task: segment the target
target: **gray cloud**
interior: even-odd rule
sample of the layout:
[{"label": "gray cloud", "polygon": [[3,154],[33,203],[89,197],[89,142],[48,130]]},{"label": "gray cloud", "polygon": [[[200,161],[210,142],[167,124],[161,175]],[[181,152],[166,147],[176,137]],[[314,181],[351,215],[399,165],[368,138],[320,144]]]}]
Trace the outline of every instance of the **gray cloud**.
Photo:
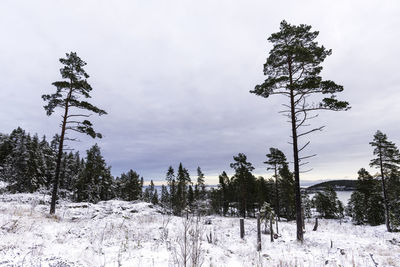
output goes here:
[{"label": "gray cloud", "polygon": [[267,1],[50,1],[1,1],[0,6],[0,32],[2,39],[0,46],[0,132],[8,132],[18,126],[40,134],[52,135],[58,131],[58,116],[46,117],[40,95],[54,91],[50,83],[60,78],[58,58],[70,51],[76,51],[88,64],[86,70],[92,76],[89,80],[94,89],[92,101],[108,111],[109,115],[94,119],[96,126],[105,136],[102,140],[91,140],[81,136],[82,143],[70,145],[83,151],[98,141],[115,175],[132,168],[148,178],[162,178],[169,165],[177,165],[180,161],[193,172],[199,164],[208,176],[215,176],[223,170],[228,170],[233,155],[244,151],[255,166],[257,175],[265,173],[262,162],[269,147],[279,147],[291,158],[289,139],[290,126],[279,113],[281,98],[261,99],[248,92],[263,81],[262,68],[270,46],[266,38],[278,29],[279,23],[283,18],[294,24],[303,23],[310,24],[320,32],[320,43],[333,50],[333,55],[325,61],[324,77],[344,85],[345,91],[341,97],[349,101],[353,108],[349,112],[335,113],[322,113],[313,125],[327,125],[325,132],[313,134],[309,153],[319,153],[309,164],[314,170],[303,175],[303,179],[355,177],[359,167],[367,167],[373,152],[368,144],[377,128],[387,133],[390,139],[399,144],[398,101],[400,97],[398,67],[400,33],[398,29],[400,7],[397,1]]}]

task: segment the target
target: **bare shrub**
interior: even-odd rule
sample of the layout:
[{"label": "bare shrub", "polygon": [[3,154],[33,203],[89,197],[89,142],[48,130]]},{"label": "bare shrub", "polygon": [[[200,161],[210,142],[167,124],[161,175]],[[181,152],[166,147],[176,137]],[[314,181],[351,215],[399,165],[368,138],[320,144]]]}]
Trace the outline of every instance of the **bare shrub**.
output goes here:
[{"label": "bare shrub", "polygon": [[171,220],[171,215],[169,214],[162,216],[162,226],[158,229],[160,229],[160,238],[161,242],[166,242],[168,238],[169,233],[168,228],[168,226]]},{"label": "bare shrub", "polygon": [[189,217],[182,218],[182,226],[180,234],[176,240],[176,244],[172,250],[172,255],[174,262],[175,266],[192,267],[199,267],[203,265],[204,259],[204,250],[202,247],[202,238],[204,231],[202,224],[200,224],[200,218],[195,219],[191,216],[187,216]]}]

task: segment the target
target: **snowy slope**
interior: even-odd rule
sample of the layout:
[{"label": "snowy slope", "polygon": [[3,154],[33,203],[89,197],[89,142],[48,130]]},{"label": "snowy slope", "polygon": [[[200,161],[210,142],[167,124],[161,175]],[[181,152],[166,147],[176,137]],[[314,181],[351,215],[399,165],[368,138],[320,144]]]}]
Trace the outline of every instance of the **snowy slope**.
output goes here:
[{"label": "snowy slope", "polygon": [[[56,216],[48,216],[49,197],[37,194],[17,194],[13,195],[0,195],[0,266],[56,266],[60,267],[77,266],[175,266],[182,261],[181,255],[184,236],[182,231],[185,219],[164,214],[162,209],[143,202],[128,202],[115,200],[94,204],[61,202],[58,207]],[[246,235],[243,241],[239,236],[239,219],[215,216],[200,218],[198,226],[201,241],[197,245],[200,263],[205,266],[375,266],[373,260],[381,266],[400,266],[400,235],[396,233],[386,233],[384,226],[373,227],[369,226],[354,226],[349,222],[340,223],[334,220],[320,220],[318,231],[312,232],[313,222],[307,222],[304,245],[299,245],[295,239],[295,222],[283,222],[279,225],[281,237],[271,243],[268,235],[262,235],[262,253],[256,252],[256,223],[254,219],[245,219],[245,229]],[[211,231],[211,244],[206,240]],[[211,224],[204,224],[206,220],[211,220]],[[192,223],[192,235],[195,229]]]}]

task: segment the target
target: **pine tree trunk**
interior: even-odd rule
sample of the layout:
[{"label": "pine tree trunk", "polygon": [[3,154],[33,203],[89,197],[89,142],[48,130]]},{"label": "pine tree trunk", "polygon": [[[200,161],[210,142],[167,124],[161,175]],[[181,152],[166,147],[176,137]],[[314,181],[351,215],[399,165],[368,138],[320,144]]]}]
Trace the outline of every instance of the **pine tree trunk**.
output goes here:
[{"label": "pine tree trunk", "polygon": [[257,216],[257,251],[261,251],[261,224],[260,213],[258,213]]},{"label": "pine tree trunk", "polygon": [[244,219],[241,218],[240,221],[240,236],[243,240],[245,234],[244,225]]},{"label": "pine tree trunk", "polygon": [[54,214],[55,212],[56,202],[57,198],[58,188],[60,173],[60,169],[63,152],[63,146],[66,128],[67,118],[68,114],[69,102],[72,92],[72,89],[71,89],[66,100],[65,105],[65,111],[63,119],[62,127],[59,145],[57,160],[56,165],[55,177],[53,182],[53,186],[51,202],[50,209],[50,214]]},{"label": "pine tree trunk", "polygon": [[379,148],[380,169],[381,171],[381,183],[383,194],[384,201],[385,217],[385,222],[387,229],[388,233],[389,232],[393,231],[391,229],[390,222],[388,202],[386,190],[384,173],[383,169],[382,154],[381,148]]},{"label": "pine tree trunk", "polygon": [[290,84],[290,96],[291,118],[292,130],[293,148],[294,164],[295,186],[295,202],[296,214],[297,236],[297,240],[303,242],[303,226],[301,210],[301,203],[300,186],[299,179],[300,181],[299,172],[299,161],[298,150],[297,135],[296,122],[295,111],[294,94],[292,86],[293,85],[292,70],[291,61],[292,60],[288,59],[289,74]]},{"label": "pine tree trunk", "polygon": [[274,242],[274,238],[273,227],[273,217],[274,216],[270,215],[270,241],[273,242]]},{"label": "pine tree trunk", "polygon": [[315,218],[315,222],[314,226],[313,231],[317,231],[318,227],[318,218]]},{"label": "pine tree trunk", "polygon": [[276,200],[275,198],[276,203],[276,207],[277,217],[278,221],[280,221],[280,208],[279,201],[278,188],[278,184],[277,167],[275,163],[275,192]]}]

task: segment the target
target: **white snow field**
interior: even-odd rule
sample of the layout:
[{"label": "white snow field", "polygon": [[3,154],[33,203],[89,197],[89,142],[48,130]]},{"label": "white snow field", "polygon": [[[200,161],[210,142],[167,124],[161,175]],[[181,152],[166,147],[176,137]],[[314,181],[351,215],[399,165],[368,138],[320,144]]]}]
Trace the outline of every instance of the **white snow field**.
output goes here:
[{"label": "white snow field", "polygon": [[348,222],[339,223],[335,220],[320,220],[318,231],[312,232],[313,220],[306,223],[305,242],[301,245],[295,239],[295,222],[280,222],[279,227],[280,237],[271,244],[269,235],[262,235],[262,252],[256,252],[256,219],[245,219],[246,237],[242,240],[239,235],[239,218],[214,216],[202,217],[197,225],[192,218],[192,225],[185,236],[183,231],[185,219],[163,214],[162,209],[143,202],[129,202],[114,200],[95,204],[60,201],[56,211],[56,216],[48,216],[49,197],[38,194],[2,194],[0,198],[0,266],[55,266],[59,267],[80,266],[182,266],[186,235],[187,266],[191,266],[195,259],[198,266],[346,266],[400,266],[400,233],[387,233],[384,226],[373,227],[369,226],[355,226]]}]

